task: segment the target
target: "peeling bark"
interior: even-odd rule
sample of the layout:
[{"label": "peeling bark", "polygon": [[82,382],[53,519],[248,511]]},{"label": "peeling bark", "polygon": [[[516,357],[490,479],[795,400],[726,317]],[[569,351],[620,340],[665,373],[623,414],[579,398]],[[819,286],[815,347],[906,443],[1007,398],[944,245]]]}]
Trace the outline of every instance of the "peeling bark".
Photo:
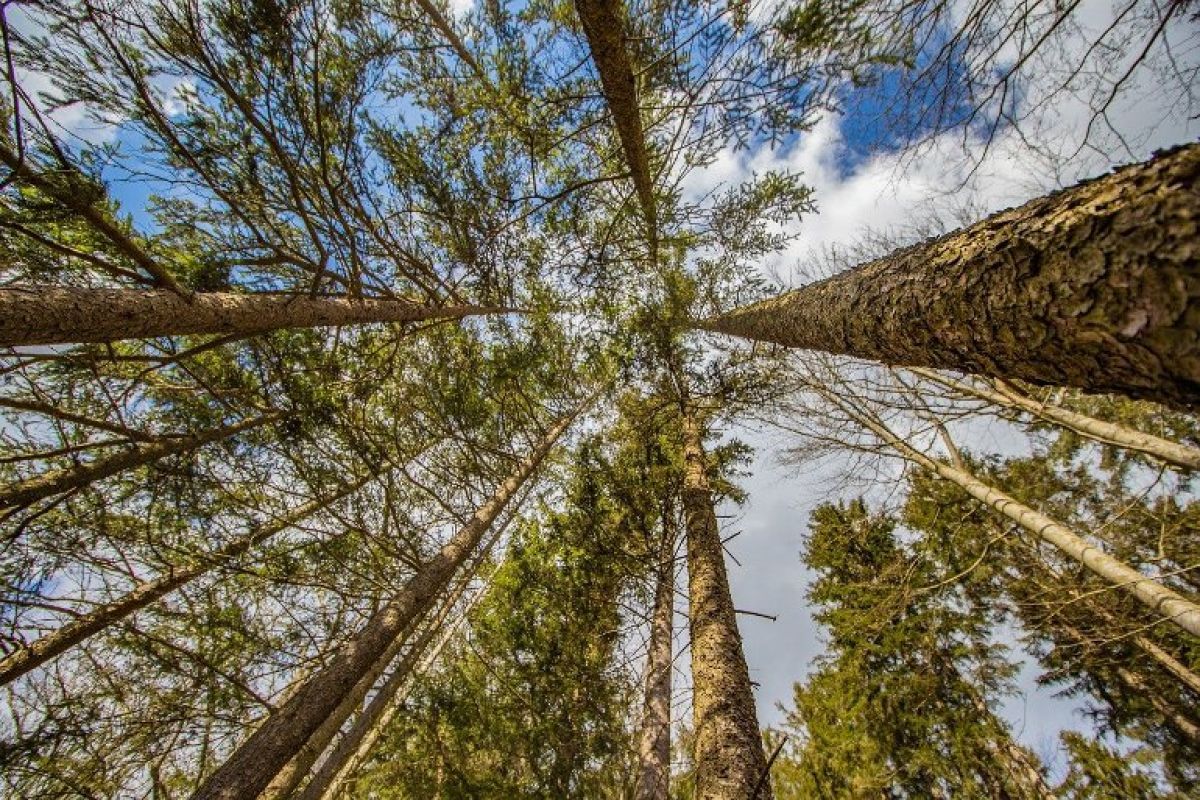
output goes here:
[{"label": "peeling bark", "polygon": [[260,544],[340,499],[356,491],[370,479],[363,479],[328,498],[310,501],[283,518],[235,539],[191,565],[173,567],[160,577],[140,583],[118,599],[101,605],[95,609],[0,660],[0,686],[5,685],[125,618],[216,568],[244,554],[252,547]]},{"label": "peeling bark", "polygon": [[194,792],[192,800],[238,800],[257,796],[302,748],[399,636],[416,619],[428,609],[466,559],[476,550],[485,533],[538,467],[581,408],[553,425],[534,451],[521,460],[488,501],[475,512],[470,521],[451,538],[434,557],[424,564],[397,594],[369,619],[364,628],[285,702]]},{"label": "peeling bark", "polygon": [[652,246],[657,235],[653,186],[634,74],[625,44],[625,9],[620,0],[575,0],[576,9],[586,36],[593,61],[599,73],[605,98],[611,112],[647,225]]},{"label": "peeling bark", "polygon": [[411,322],[511,312],[501,307],[456,306],[434,307],[403,300],[333,298],[260,293],[244,294],[224,292],[197,293],[186,297],[166,290],[100,289],[42,286],[11,286],[0,288],[0,347],[112,341],[126,339],[210,333],[250,335],[280,329],[346,325],[377,322]]},{"label": "peeling bark", "polygon": [[687,541],[695,742],[696,800],[749,800],[759,785],[755,800],[769,800],[773,796],[769,781],[760,781],[767,769],[753,694],[736,619],[702,446],[699,423],[690,409],[683,416],[685,471],[683,496]]},{"label": "peeling bark", "polygon": [[1188,145],[990,217],[965,229],[905,249],[833,277],[694,325],[698,328],[795,347],[827,351],[896,365],[932,367],[1131,396],[1187,408],[1200,402],[1200,145]]},{"label": "peeling bark", "polygon": [[168,456],[192,450],[268,423],[276,421],[286,416],[283,412],[274,412],[234,424],[175,438],[166,438],[84,464],[48,473],[24,480],[0,490],[0,508],[24,506],[50,496],[81,487],[136,467],[152,463]]},{"label": "peeling bark", "polygon": [[643,716],[638,745],[639,767],[633,800],[668,800],[670,779],[672,652],[675,580],[674,549],[675,536],[669,533],[674,521],[664,520],[664,533],[657,572],[655,598],[651,619],[651,632],[645,670],[645,690]]}]

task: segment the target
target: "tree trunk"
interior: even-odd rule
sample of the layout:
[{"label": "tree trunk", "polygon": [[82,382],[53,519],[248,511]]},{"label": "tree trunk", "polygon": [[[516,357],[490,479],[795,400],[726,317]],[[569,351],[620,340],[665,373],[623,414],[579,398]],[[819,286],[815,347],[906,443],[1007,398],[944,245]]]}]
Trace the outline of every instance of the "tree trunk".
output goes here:
[{"label": "tree trunk", "polygon": [[655,599],[651,619],[651,632],[645,670],[645,695],[643,717],[639,738],[639,768],[633,800],[668,800],[670,779],[671,701],[673,661],[672,652],[675,580],[673,520],[664,519],[664,531],[656,579]]},{"label": "tree trunk", "polygon": [[[695,740],[696,800],[750,800],[767,769],[756,709],[728,582],[721,541],[706,469],[699,424],[690,407],[683,418],[684,436],[685,476],[682,497],[686,522]],[[771,800],[770,781],[762,781],[756,800]]]},{"label": "tree trunk", "polygon": [[614,122],[646,222],[652,251],[656,240],[656,216],[652,181],[633,68],[625,45],[625,8],[619,0],[575,0],[575,6],[587,40],[592,59],[600,76],[603,92]]},{"label": "tree trunk", "polygon": [[[378,680],[397,657],[418,627],[418,620],[414,620],[393,642],[386,652],[359,681],[354,688],[314,733],[301,749],[271,781],[257,800],[284,800],[292,795],[350,717],[362,709],[363,702]],[[464,593],[479,566],[484,562],[506,527],[510,517],[494,531],[486,545],[481,548],[472,565],[443,603],[440,611],[431,621],[427,620],[426,631],[410,648],[409,652],[395,669],[407,672],[412,666],[408,663],[413,650],[422,648]],[[369,713],[369,705],[360,715]],[[346,735],[352,735],[357,723]],[[386,684],[379,691],[386,691]]]},{"label": "tree trunk", "polygon": [[996,390],[982,386],[956,381],[928,370],[916,368],[913,372],[943,385],[961,394],[973,396],[1002,407],[1026,412],[1034,416],[1059,425],[1095,441],[1142,453],[1163,462],[1189,471],[1200,470],[1200,449],[1095,418],[1046,402],[1039,402],[1003,381],[996,379]]},{"label": "tree trunk", "polygon": [[1172,704],[1165,700],[1149,687],[1141,675],[1126,667],[1117,667],[1116,672],[1119,678],[1128,688],[1146,698],[1151,705],[1180,736],[1186,739],[1196,746],[1200,747],[1200,727],[1185,715],[1180,713]]},{"label": "tree trunk", "polygon": [[0,490],[0,508],[25,506],[43,498],[81,487],[130,469],[151,463],[168,456],[192,450],[268,423],[276,421],[286,416],[284,412],[274,412],[233,424],[184,436],[165,438],[83,464],[45,474],[24,480]]},{"label": "tree trunk", "polygon": [[932,458],[918,451],[902,440],[881,423],[848,408],[841,400],[826,396],[905,457],[954,483],[980,502],[996,510],[1038,538],[1052,545],[1100,577],[1129,592],[1154,612],[1163,616],[1194,636],[1200,636],[1200,606],[1092,545],[1065,526],[981,481],[969,472]]},{"label": "tree trunk", "polygon": [[[1195,744],[1200,746],[1200,726],[1178,711],[1173,704],[1153,689],[1141,674],[1126,666],[1115,666],[1115,673],[1119,681],[1135,694],[1144,698],[1176,733]],[[1085,650],[1091,649],[1093,645],[1081,630],[1069,625],[1059,625],[1058,629],[1064,633],[1079,647]]]},{"label": "tree trunk", "polygon": [[582,407],[554,424],[532,453],[522,459],[489,500],[477,510],[469,522],[407,582],[404,588],[370,618],[364,628],[284,704],[271,714],[253,734],[194,792],[193,800],[239,800],[257,796],[297,753],[412,621],[427,610],[465,560],[476,550],[484,534],[537,468]]},{"label": "tree trunk", "polygon": [[326,499],[315,500],[305,504],[283,518],[231,541],[192,565],[171,568],[158,578],[140,583],[120,598],[100,606],[60,628],[44,636],[0,661],[0,687],[23,675],[197,578],[245,553],[253,546],[261,543],[362,487],[370,478],[364,478]]},{"label": "tree trunk", "polygon": [[434,307],[403,300],[330,298],[298,295],[208,292],[184,296],[167,290],[99,289],[41,286],[13,286],[0,288],[0,346],[17,346],[114,341],[124,339],[211,333],[249,335],[278,329],[332,326],[377,322],[411,322],[511,312],[501,307],[454,306]]},{"label": "tree trunk", "polygon": [[[394,717],[404,696],[402,692],[427,647],[446,619],[454,604],[453,600],[445,604],[442,611],[413,644],[363,712],[316,773],[297,800],[330,800],[344,780],[358,769]],[[475,595],[454,625],[443,631],[443,635],[425,661],[429,665],[467,619],[472,607],[485,594],[482,590]]]},{"label": "tree trunk", "polygon": [[1103,392],[1116,392],[1178,406],[1192,406],[1200,402],[1200,255],[1200,145],[1186,145],[1111,174],[1035,200],[964,229],[906,249],[806,287],[694,324],[699,328],[796,347],[837,353],[899,365],[939,368]]}]

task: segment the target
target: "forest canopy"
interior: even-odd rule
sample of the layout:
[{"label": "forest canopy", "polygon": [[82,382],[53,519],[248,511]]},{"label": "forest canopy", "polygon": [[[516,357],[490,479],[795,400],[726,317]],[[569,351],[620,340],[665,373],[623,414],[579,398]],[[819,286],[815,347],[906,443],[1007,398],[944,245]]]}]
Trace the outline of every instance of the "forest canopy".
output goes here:
[{"label": "forest canopy", "polygon": [[[253,798],[1009,798],[1187,798],[1200,791],[1200,431],[1200,146],[1195,141],[1198,13],[1190,3],[894,0],[700,2],[352,0],[10,0],[0,10],[0,681],[0,787],[10,797]],[[1031,739],[1013,708],[1057,699],[1075,713],[1051,741]],[[767,657],[757,626],[812,663]]]}]

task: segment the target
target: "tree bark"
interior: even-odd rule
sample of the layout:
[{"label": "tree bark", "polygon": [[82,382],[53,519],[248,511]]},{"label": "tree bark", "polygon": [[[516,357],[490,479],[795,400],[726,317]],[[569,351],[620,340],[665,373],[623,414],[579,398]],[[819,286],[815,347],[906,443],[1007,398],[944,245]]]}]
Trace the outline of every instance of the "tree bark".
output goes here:
[{"label": "tree bark", "polygon": [[458,306],[434,307],[403,300],[334,298],[260,293],[203,292],[185,296],[166,290],[100,289],[42,286],[13,286],[0,288],[0,347],[113,341],[126,339],[208,333],[249,335],[279,329],[345,325],[378,322],[411,322],[511,312],[501,307]]},{"label": "tree bark", "polygon": [[898,365],[949,369],[1042,384],[1067,385],[1097,392],[1116,392],[1187,408],[1200,400],[1200,145],[1188,145],[998,214],[967,228],[906,249],[806,287],[694,324],[698,328],[795,347],[826,351]]},{"label": "tree bark", "polygon": [[1163,616],[1193,636],[1200,636],[1200,606],[1093,545],[1065,526],[978,479],[971,473],[927,456],[903,441],[882,424],[849,408],[841,401],[826,395],[836,404],[903,456],[954,483],[980,502],[996,510],[1036,537],[1050,544],[1100,577],[1129,592],[1152,611]]},{"label": "tree bark", "polygon": [[[290,798],[349,718],[361,709],[360,717],[370,712],[370,706],[362,710],[362,704],[378,680],[397,657],[418,627],[419,620],[414,620],[393,642],[384,654],[309,739],[301,749],[271,781],[257,800],[283,800]],[[498,526],[476,556],[472,565],[443,603],[441,608],[432,621],[426,620],[426,631],[410,646],[409,651],[393,671],[411,669],[409,662],[413,650],[422,648],[464,593],[478,568],[488,556],[510,520],[511,516]],[[353,735],[357,722],[346,735]],[[387,691],[386,681],[380,691]]]},{"label": "tree bark", "polygon": [[657,235],[653,187],[634,73],[625,44],[625,10],[620,0],[575,0],[575,6],[587,39],[592,59],[600,76],[604,95],[612,115],[647,226],[652,249]]},{"label": "tree bark", "polygon": [[[297,800],[331,800],[341,783],[358,769],[395,716],[404,695],[401,691],[407,684],[426,648],[439,630],[453,607],[456,598],[446,604],[436,618],[413,644],[372,699],[370,703],[315,774]],[[484,593],[479,591],[453,626],[445,631],[425,662],[428,666],[467,619],[471,609]]]},{"label": "tree bark", "polygon": [[116,600],[106,603],[0,660],[0,686],[5,685],[181,587],[245,553],[253,546],[260,544],[340,499],[354,493],[370,479],[365,478],[327,498],[310,501],[283,518],[233,540],[191,565],[169,568],[166,573],[152,580],[142,582]]},{"label": "tree bark", "polygon": [[24,506],[49,496],[85,486],[91,483],[143,465],[149,464],[168,456],[192,450],[268,423],[276,421],[287,415],[283,412],[273,412],[236,423],[185,436],[165,438],[86,463],[24,480],[0,490],[0,508]]},{"label": "tree bark", "polygon": [[995,379],[996,390],[983,386],[957,381],[922,368],[915,368],[913,372],[943,385],[961,394],[975,397],[1002,407],[1026,412],[1034,416],[1059,425],[1095,441],[1142,453],[1167,464],[1189,471],[1200,470],[1200,449],[1139,431],[1125,426],[1101,420],[1046,402],[1039,402],[1004,381]]},{"label": "tree bark", "polygon": [[466,559],[475,551],[487,530],[534,472],[582,407],[553,425],[532,453],[522,459],[493,495],[453,537],[406,583],[405,587],[370,618],[364,628],[266,720],[195,792],[192,800],[239,800],[257,796],[297,753],[405,629],[428,608]]},{"label": "tree bark", "polygon": [[[731,596],[701,440],[700,424],[689,407],[683,418],[685,474],[682,497],[686,523],[695,742],[696,800],[769,800],[773,796],[769,780],[758,783],[768,770],[751,686]],[[757,798],[752,798],[758,785]]]},{"label": "tree bark", "polygon": [[668,800],[670,779],[671,703],[673,657],[672,650],[675,580],[673,520],[664,519],[664,530],[657,574],[654,606],[652,612],[650,637],[645,670],[645,692],[643,716],[639,738],[639,768],[633,800]]}]

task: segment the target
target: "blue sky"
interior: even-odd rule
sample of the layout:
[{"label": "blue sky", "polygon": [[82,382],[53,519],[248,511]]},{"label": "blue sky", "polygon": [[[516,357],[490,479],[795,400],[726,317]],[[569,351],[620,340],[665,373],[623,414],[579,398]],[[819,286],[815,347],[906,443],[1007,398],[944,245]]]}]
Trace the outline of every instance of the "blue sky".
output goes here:
[{"label": "blue sky", "polygon": [[[820,276],[820,253],[826,248],[852,245],[870,231],[906,234],[913,223],[934,220],[954,228],[967,208],[976,216],[1014,204],[1078,178],[1101,173],[1114,164],[1148,156],[1152,149],[1195,139],[1198,127],[1185,108],[1166,105],[1151,92],[1134,90],[1115,106],[1110,117],[1131,143],[1132,153],[1115,146],[1103,151],[1085,151],[1066,161],[1065,156],[1076,152],[1087,114],[1085,98],[1067,98],[1029,122],[1038,129],[1038,142],[1065,157],[1051,164],[1045,152],[1034,152],[1012,130],[1001,130],[982,163],[983,141],[975,137],[942,136],[914,154],[901,157],[899,132],[878,125],[878,96],[853,96],[845,115],[826,117],[810,132],[790,140],[785,148],[724,152],[715,164],[688,177],[684,188],[700,195],[720,183],[733,184],[769,169],[799,170],[815,190],[819,213],[795,225],[796,240],[784,251],[761,266],[764,272],[791,286]],[[809,513],[816,504],[835,495],[837,463],[818,463],[802,470],[780,465],[780,436],[774,431],[748,429],[729,432],[756,446],[753,476],[744,481],[751,499],[726,522],[726,532],[743,531],[728,547],[741,564],[729,564],[736,606],[779,617],[775,622],[747,615],[741,621],[752,678],[761,684],[757,694],[762,722],[770,725],[782,719],[776,704],[790,704],[792,682],[802,677],[821,648],[820,636],[805,608],[804,593],[809,577],[800,566],[799,555]],[[1006,703],[1004,712],[1023,742],[1054,764],[1057,732],[1064,727],[1089,728],[1072,702],[1059,700],[1034,685],[1035,672],[1027,668],[1020,679],[1023,692]],[[111,191],[142,230],[152,225],[144,210],[153,185],[125,182],[113,171]],[[967,445],[982,452],[1017,450],[1027,445],[1010,430],[981,428],[973,432]],[[64,127],[96,140],[115,138],[133,151],[138,143],[130,130],[101,130],[87,125],[74,109],[59,117]],[[1086,19],[1101,18],[1105,3],[1089,1],[1079,12]],[[470,0],[456,0],[452,5],[458,12],[470,7]],[[1032,86],[1028,96],[1038,97],[1039,87]]]}]

